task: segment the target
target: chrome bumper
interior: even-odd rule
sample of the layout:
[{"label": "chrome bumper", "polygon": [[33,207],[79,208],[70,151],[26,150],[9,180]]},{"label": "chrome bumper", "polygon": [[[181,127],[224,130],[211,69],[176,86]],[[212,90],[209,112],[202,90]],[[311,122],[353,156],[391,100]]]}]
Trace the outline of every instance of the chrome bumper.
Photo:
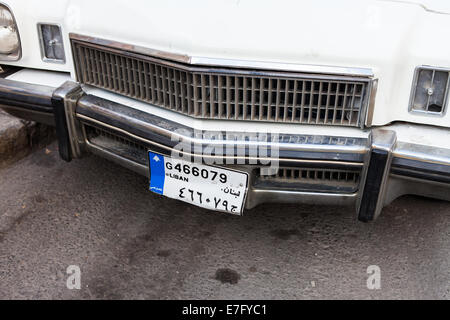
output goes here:
[{"label": "chrome bumper", "polygon": [[[277,146],[280,167],[299,168],[318,168],[326,170],[342,170],[358,172],[359,179],[355,190],[331,189],[316,184],[313,188],[291,184],[287,186],[275,181],[268,183],[258,179],[255,165],[251,163],[251,155],[244,153],[252,142],[244,138],[225,142],[233,145],[234,153],[216,153],[210,156],[215,158],[241,160],[238,164],[228,165],[250,173],[250,186],[245,208],[251,208],[264,202],[294,202],[314,204],[351,205],[355,206],[360,221],[370,221],[376,218],[384,206],[402,194],[416,194],[450,201],[450,149],[437,148],[401,140],[397,135],[399,124],[368,130],[366,138],[313,135],[279,134],[276,140],[270,139],[258,143],[269,150]],[[150,149],[169,155],[179,141],[201,147],[188,155],[193,158],[202,157],[202,149],[219,141],[201,136],[193,128],[136,109],[85,93],[77,83],[68,81],[58,88],[25,84],[14,80],[0,79],[0,105],[10,112],[22,117],[55,125],[57,130],[60,156],[67,161],[91,152],[107,158],[144,175],[148,175],[146,150]],[[96,137],[89,136],[92,129],[106,133]],[[431,130],[426,126],[416,125],[418,130]],[[248,136],[248,133],[236,132],[234,136]],[[433,128],[445,134],[449,130]]]}]

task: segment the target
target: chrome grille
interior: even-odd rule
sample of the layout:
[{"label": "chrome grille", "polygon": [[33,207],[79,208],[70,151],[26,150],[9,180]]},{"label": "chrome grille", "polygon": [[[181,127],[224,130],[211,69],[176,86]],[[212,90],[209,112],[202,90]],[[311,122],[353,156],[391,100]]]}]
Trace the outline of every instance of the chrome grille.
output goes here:
[{"label": "chrome grille", "polygon": [[293,180],[323,180],[341,182],[357,182],[359,178],[358,172],[346,170],[328,169],[322,169],[300,168],[280,168],[275,175],[260,175],[263,179],[267,178],[270,179]]},{"label": "chrome grille", "polygon": [[88,125],[83,125],[87,141],[102,148],[113,152],[114,153],[143,165],[148,165],[148,155],[147,157],[148,148],[145,144],[129,139],[105,128],[101,128]]},{"label": "chrome grille", "polygon": [[366,78],[303,74],[284,72],[228,69],[224,68],[193,67],[184,64],[72,39],[72,45],[77,76],[79,82],[102,88],[190,116],[198,118],[211,119],[241,120],[352,126],[363,126],[370,87],[370,81]]}]

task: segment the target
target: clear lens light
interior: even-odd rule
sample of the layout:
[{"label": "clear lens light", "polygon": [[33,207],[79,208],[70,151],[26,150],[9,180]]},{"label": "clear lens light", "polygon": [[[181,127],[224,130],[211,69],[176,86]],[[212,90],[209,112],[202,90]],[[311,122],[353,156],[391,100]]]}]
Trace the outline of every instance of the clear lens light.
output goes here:
[{"label": "clear lens light", "polygon": [[443,114],[446,104],[448,93],[450,77],[450,70],[442,69],[443,68],[427,67],[417,67],[415,78],[415,82],[414,94],[412,98],[411,111],[415,111],[433,114]]},{"label": "clear lens light", "polygon": [[60,27],[56,25],[40,24],[41,31],[40,29],[42,40],[41,46],[43,46],[43,56],[44,58],[54,62],[65,62],[65,54],[64,52],[62,35]]},{"label": "clear lens light", "polygon": [[15,23],[13,16],[9,9],[3,5],[0,4],[0,59],[7,57],[14,58],[18,58],[20,49],[20,42],[16,24]]}]

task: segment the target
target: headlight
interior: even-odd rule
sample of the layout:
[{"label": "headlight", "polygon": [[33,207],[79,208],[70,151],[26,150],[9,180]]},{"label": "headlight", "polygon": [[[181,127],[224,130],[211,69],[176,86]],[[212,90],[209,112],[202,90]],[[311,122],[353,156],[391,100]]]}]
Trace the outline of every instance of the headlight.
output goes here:
[{"label": "headlight", "polygon": [[2,4],[0,4],[0,60],[12,60],[14,61],[19,59],[21,54],[20,41],[18,30],[15,22],[14,17],[9,8]]},{"label": "headlight", "polygon": [[450,83],[450,70],[437,67],[421,66],[416,68],[413,84],[410,105],[410,111],[433,115],[442,115],[445,113]]}]

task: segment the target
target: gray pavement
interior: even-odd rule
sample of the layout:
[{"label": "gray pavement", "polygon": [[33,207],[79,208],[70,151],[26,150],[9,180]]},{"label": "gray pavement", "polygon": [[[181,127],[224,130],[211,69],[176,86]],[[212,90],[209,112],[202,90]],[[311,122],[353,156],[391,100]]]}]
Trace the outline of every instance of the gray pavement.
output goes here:
[{"label": "gray pavement", "polygon": [[[248,211],[241,217],[212,212],[150,193],[147,189],[147,179],[93,155],[67,164],[58,158],[56,143],[39,150],[9,167],[0,170],[0,298],[87,299],[239,299],[308,299],[327,298],[450,299],[450,203],[415,197],[402,197],[387,207],[376,222],[368,224],[357,222],[352,208],[294,205],[265,205]],[[77,264],[81,270],[81,290],[66,288],[66,267]],[[369,290],[366,285],[368,265],[378,265],[381,271],[381,289]]]},{"label": "gray pavement", "polygon": [[52,128],[35,122],[22,120],[12,116],[7,113],[0,108],[0,168],[4,167],[24,157],[37,147],[46,145],[54,139],[54,129]]}]

